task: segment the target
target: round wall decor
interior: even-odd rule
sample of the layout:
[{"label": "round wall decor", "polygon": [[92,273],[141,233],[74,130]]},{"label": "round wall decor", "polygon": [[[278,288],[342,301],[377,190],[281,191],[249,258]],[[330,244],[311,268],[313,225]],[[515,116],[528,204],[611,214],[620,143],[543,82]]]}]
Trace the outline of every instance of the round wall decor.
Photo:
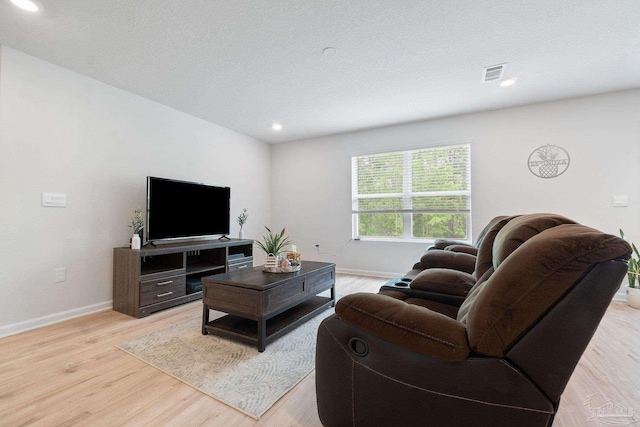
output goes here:
[{"label": "round wall decor", "polygon": [[547,144],[536,148],[530,155],[528,161],[528,168],[533,174],[541,178],[554,178],[562,174],[568,169],[570,162],[570,158],[568,152],[562,148],[556,145]]}]

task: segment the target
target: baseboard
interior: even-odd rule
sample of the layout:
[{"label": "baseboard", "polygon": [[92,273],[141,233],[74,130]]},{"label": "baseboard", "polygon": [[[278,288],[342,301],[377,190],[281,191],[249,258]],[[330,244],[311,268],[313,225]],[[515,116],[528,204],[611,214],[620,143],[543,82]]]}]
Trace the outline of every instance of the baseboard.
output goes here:
[{"label": "baseboard", "polygon": [[385,272],[365,270],[348,269],[340,268],[336,268],[336,273],[349,274],[372,277],[391,278],[400,277],[404,276],[404,273],[399,273]]},{"label": "baseboard", "polygon": [[0,338],[16,334],[71,319],[93,313],[112,309],[113,304],[112,300],[100,303],[91,305],[53,314],[33,319],[4,326],[0,326]]},{"label": "baseboard", "polygon": [[626,301],[626,290],[621,290],[623,291],[619,291],[614,295],[613,300],[616,301]]}]

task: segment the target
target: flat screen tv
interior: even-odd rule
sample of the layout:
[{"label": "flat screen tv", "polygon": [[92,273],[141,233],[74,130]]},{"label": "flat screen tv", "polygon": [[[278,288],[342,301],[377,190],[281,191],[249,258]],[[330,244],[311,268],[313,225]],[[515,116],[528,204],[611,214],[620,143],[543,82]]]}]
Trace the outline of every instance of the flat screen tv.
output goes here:
[{"label": "flat screen tv", "polygon": [[230,188],[154,177],[147,177],[147,206],[146,229],[147,241],[151,242],[160,240],[177,239],[229,234],[230,226]]}]

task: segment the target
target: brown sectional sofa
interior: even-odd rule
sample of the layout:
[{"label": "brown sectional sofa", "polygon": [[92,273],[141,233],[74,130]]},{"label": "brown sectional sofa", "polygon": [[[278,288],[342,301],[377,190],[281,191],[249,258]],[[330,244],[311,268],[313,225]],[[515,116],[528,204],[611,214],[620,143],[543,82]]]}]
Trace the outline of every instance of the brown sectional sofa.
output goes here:
[{"label": "brown sectional sofa", "polygon": [[437,268],[442,268],[453,269],[469,273],[474,272],[477,252],[488,231],[498,222],[507,217],[499,216],[492,219],[486,227],[481,231],[473,245],[465,244],[455,240],[437,239],[421,258],[404,277],[410,280],[426,269]]},{"label": "brown sectional sofa", "polygon": [[[626,272],[631,249],[624,240],[598,231],[557,215],[537,214],[503,218],[491,227],[479,248],[472,285],[460,303],[438,297],[437,286],[445,286],[460,279],[462,273],[451,270],[445,284],[429,284],[425,279],[415,286],[404,287],[384,286],[378,294],[357,294],[345,296],[337,304],[336,313],[323,321],[318,330],[316,368],[317,403],[321,421],[326,426],[387,426],[391,425],[478,426],[550,426],[557,411],[563,390]],[[436,271],[436,276],[447,277],[446,271]]]}]

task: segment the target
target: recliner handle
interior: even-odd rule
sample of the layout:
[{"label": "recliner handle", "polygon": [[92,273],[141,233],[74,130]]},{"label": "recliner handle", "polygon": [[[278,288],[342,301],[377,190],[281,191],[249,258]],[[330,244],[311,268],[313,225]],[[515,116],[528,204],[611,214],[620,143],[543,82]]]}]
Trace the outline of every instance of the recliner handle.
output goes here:
[{"label": "recliner handle", "polygon": [[349,340],[349,347],[353,353],[360,357],[366,357],[369,351],[369,347],[367,343],[361,339],[356,337],[354,337]]}]

